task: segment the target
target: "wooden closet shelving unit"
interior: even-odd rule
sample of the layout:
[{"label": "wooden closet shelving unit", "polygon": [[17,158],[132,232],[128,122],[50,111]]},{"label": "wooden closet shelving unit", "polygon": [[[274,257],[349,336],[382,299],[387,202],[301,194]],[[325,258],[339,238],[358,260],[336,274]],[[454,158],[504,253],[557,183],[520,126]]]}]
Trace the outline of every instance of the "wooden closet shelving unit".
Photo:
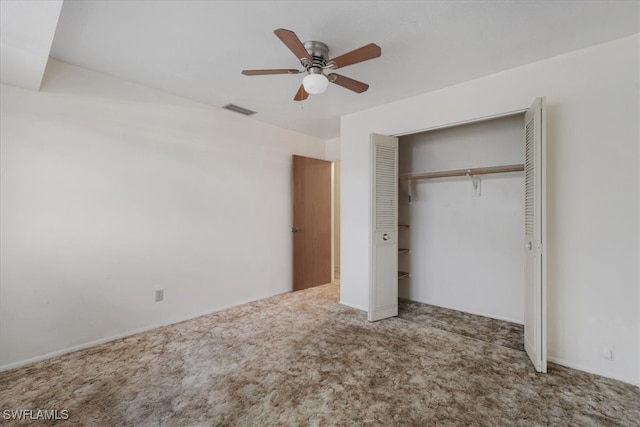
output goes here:
[{"label": "wooden closet shelving unit", "polygon": [[[398,279],[401,279],[409,276],[409,272],[404,272],[398,271]],[[405,248],[398,248],[398,255],[406,253],[410,252],[409,251],[409,249]],[[403,224],[399,224],[398,226],[398,230],[405,230],[409,229],[409,225]]]}]

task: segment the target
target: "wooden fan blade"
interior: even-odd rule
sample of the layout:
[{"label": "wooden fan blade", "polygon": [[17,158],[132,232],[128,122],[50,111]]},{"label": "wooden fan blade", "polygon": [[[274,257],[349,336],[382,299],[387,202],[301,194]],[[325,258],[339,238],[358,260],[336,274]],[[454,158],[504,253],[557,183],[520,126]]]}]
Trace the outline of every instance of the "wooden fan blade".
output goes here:
[{"label": "wooden fan blade", "polygon": [[305,58],[311,61],[312,59],[311,57],[300,40],[294,32],[289,30],[280,28],[275,30],[274,32],[279,39],[284,43],[299,60]]},{"label": "wooden fan blade", "polygon": [[369,85],[364,83],[338,74],[333,73],[328,75],[329,81],[333,83],[358,93],[362,93],[368,90]]},{"label": "wooden fan blade", "polygon": [[262,75],[285,74],[297,74],[301,71],[294,69],[263,69],[261,70],[243,70],[241,74],[249,76]]},{"label": "wooden fan blade", "polygon": [[342,68],[354,64],[375,58],[380,57],[381,55],[381,48],[375,44],[372,43],[337,57],[329,61],[330,64],[332,62],[336,64],[336,68]]},{"label": "wooden fan blade", "polygon": [[294,101],[302,101],[307,99],[309,95],[305,90],[303,86],[304,85],[301,85],[294,98]]}]

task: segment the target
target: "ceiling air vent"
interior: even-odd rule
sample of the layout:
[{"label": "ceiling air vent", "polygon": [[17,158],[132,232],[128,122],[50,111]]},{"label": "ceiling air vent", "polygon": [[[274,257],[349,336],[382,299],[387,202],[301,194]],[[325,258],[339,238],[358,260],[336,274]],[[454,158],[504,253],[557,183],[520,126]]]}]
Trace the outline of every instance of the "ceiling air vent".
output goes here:
[{"label": "ceiling air vent", "polygon": [[233,104],[228,104],[222,107],[222,108],[238,113],[249,116],[257,113],[255,112],[238,106]]}]

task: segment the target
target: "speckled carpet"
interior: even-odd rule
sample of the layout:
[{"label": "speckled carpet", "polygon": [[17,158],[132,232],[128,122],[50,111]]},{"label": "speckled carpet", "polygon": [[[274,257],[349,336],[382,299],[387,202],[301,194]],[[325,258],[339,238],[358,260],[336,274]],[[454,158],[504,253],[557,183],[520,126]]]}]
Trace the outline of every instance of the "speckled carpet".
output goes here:
[{"label": "speckled carpet", "polygon": [[416,302],[400,298],[399,303],[399,318],[410,322],[420,322],[424,326],[435,328],[476,339],[522,351],[524,351],[524,325],[494,319]]},{"label": "speckled carpet", "polygon": [[496,342],[459,333],[441,320],[425,321],[429,309],[415,307],[413,317],[406,303],[401,317],[369,324],[364,313],[338,304],[338,287],[335,283],[251,303],[0,374],[0,409],[66,409],[69,420],[29,422],[23,425],[141,426],[276,425],[479,425],[502,426],[525,425],[609,425],[630,426],[640,424],[640,392],[635,386],[550,364],[549,374],[535,374],[524,352]]}]

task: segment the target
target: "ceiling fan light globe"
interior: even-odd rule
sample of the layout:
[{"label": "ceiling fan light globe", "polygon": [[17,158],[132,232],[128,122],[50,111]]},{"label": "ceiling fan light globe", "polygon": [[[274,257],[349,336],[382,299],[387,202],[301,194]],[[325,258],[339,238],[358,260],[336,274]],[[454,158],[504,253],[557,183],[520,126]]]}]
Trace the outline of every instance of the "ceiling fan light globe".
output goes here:
[{"label": "ceiling fan light globe", "polygon": [[320,94],[324,92],[327,88],[329,83],[327,77],[322,74],[309,74],[303,78],[302,84],[306,92],[310,94]]}]

